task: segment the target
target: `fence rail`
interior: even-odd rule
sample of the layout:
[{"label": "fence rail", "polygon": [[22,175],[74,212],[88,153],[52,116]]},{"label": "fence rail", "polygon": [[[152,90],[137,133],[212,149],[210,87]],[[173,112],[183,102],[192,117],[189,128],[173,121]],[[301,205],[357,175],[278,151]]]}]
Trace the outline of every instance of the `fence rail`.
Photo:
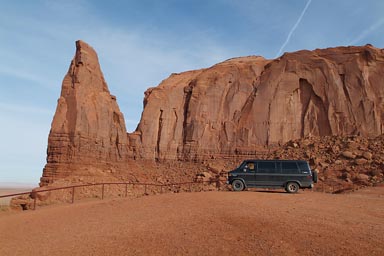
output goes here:
[{"label": "fence rail", "polygon": [[28,192],[14,193],[12,194],[0,195],[0,198],[14,197],[16,196],[29,195],[29,197],[33,199],[33,210],[35,210],[39,192],[40,193],[61,190],[71,190],[71,203],[75,203],[75,189],[83,187],[92,187],[101,186],[101,199],[104,199],[105,195],[105,186],[112,185],[125,185],[125,192],[124,194],[126,198],[128,195],[128,185],[139,186],[143,186],[144,190],[144,195],[147,195],[147,191],[149,187],[160,187],[160,193],[163,193],[164,188],[171,187],[180,186],[184,185],[188,187],[189,192],[192,192],[192,185],[200,185],[204,190],[204,183],[212,184],[216,185],[216,188],[219,188],[221,186],[215,181],[194,181],[190,182],[173,183],[165,184],[148,183],[132,182],[108,182],[98,183],[84,184],[68,186],[38,190],[32,190]]},{"label": "fence rail", "polygon": [[[193,192],[192,185],[197,185],[201,187],[199,191],[204,190],[204,185],[206,184],[215,186],[215,189],[219,190],[223,188],[221,181],[217,179],[217,180],[202,181],[197,181],[176,183],[162,184],[151,183],[129,182],[109,182],[97,183],[74,185],[61,187],[51,188],[39,190],[33,190],[26,192],[17,193],[2,195],[0,195],[0,198],[14,197],[16,196],[29,195],[30,198],[33,199],[33,210],[35,210],[38,198],[38,194],[46,192],[62,190],[70,190],[71,197],[70,198],[70,202],[73,203],[75,202],[75,192],[76,188],[101,186],[101,193],[100,198],[103,200],[105,196],[105,187],[112,185],[125,185],[124,196],[127,197],[128,195],[128,185],[138,186],[142,186],[144,189],[143,195],[148,195],[148,187],[155,187],[160,188],[160,193],[164,193],[164,188],[169,188],[177,186],[187,186],[187,191]],[[323,182],[317,185],[313,191],[336,194],[341,193],[348,191],[353,191],[362,187],[365,187],[360,184],[350,184],[346,185],[335,182]]]}]

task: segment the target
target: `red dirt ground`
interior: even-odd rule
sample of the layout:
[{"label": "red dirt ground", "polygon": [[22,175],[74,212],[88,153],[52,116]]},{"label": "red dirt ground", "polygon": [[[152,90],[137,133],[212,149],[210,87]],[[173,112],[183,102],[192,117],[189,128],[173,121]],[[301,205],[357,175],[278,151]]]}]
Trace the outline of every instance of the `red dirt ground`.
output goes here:
[{"label": "red dirt ground", "polygon": [[102,201],[78,202],[73,205],[63,205],[39,208],[35,211],[28,211],[16,213],[1,213],[0,218],[0,255],[228,255],[232,254],[243,255],[384,255],[384,187],[362,189],[355,193],[334,195],[307,191],[296,194],[262,191],[234,192],[206,192],[167,194],[130,199],[111,199]]}]

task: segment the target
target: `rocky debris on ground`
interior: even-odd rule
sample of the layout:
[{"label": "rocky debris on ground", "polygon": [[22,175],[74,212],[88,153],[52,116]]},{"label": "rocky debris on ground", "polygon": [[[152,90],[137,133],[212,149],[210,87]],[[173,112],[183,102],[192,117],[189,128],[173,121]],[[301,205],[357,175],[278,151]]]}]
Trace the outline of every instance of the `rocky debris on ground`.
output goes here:
[{"label": "rocky debris on ground", "polygon": [[10,208],[13,210],[19,211],[26,210],[34,209],[34,200],[29,194],[27,195],[22,195],[11,199],[10,204]]},{"label": "rocky debris on ground", "polygon": [[343,187],[353,186],[354,183],[357,186],[372,186],[376,184],[384,182],[384,135],[376,137],[348,136],[336,136],[310,137],[298,140],[292,140],[279,149],[270,154],[263,155],[264,158],[275,159],[303,159],[308,161],[311,167],[319,172],[319,182],[318,187],[324,186],[329,187],[334,186]]}]

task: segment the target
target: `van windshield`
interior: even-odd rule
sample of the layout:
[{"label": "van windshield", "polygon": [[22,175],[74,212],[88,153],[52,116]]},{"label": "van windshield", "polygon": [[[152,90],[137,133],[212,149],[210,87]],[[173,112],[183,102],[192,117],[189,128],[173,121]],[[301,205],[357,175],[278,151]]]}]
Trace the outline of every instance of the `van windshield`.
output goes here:
[{"label": "van windshield", "polygon": [[246,171],[255,171],[255,164],[254,162],[246,161],[248,162],[243,162],[240,166],[239,168],[242,169]]}]

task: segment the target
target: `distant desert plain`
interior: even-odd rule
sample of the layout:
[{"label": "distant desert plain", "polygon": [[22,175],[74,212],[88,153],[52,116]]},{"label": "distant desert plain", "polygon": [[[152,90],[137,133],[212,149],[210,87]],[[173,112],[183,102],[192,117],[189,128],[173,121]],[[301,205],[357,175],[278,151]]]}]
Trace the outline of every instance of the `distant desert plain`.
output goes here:
[{"label": "distant desert plain", "polygon": [[[24,192],[28,192],[32,190],[33,188],[33,186],[32,185],[16,184],[8,184],[10,185],[4,184],[0,184],[0,196],[4,195],[20,193]],[[11,199],[11,197],[6,197],[8,198],[0,198],[0,207],[3,206],[8,206]]]}]

